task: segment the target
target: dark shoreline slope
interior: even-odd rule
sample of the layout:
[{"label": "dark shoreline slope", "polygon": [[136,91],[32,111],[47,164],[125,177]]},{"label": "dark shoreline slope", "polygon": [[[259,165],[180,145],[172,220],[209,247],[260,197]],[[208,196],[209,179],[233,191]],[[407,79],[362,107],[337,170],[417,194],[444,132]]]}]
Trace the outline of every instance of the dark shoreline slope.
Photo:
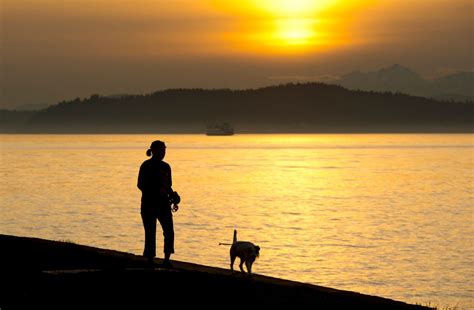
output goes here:
[{"label": "dark shoreline slope", "polygon": [[[473,132],[474,104],[470,102],[445,102],[397,93],[349,90],[339,86],[319,83],[290,84],[247,90],[218,89],[214,90],[196,89],[171,89],[144,95],[135,95],[116,97],[106,97],[94,95],[89,98],[63,102],[32,114],[26,119],[12,111],[0,111],[0,132],[51,133],[205,133],[206,124],[214,122],[231,122],[238,133],[285,133],[376,132],[380,133],[393,132]],[[12,122],[14,118],[25,121]]]},{"label": "dark shoreline slope", "polygon": [[253,307],[266,304],[294,306],[309,305],[324,309],[332,308],[359,309],[430,309],[388,299],[257,275],[250,277],[239,274],[231,275],[229,270],[204,266],[176,261],[174,269],[148,268],[142,257],[131,254],[62,242],[31,238],[0,235],[0,246],[2,250],[0,272],[3,288],[0,292],[0,309],[43,309],[60,308],[64,309],[79,308],[83,309],[121,307],[132,305],[133,310],[142,306],[191,305],[195,307],[199,305],[232,308],[238,306]]}]

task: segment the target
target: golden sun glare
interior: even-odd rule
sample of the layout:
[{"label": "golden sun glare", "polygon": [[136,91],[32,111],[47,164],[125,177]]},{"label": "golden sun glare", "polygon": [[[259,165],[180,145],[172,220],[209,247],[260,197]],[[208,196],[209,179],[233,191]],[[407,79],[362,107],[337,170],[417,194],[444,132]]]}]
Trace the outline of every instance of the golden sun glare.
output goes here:
[{"label": "golden sun glare", "polygon": [[279,40],[283,44],[294,46],[302,46],[306,45],[311,44],[315,37],[315,24],[313,20],[309,19],[282,19],[276,21],[275,39]]},{"label": "golden sun glare", "polygon": [[325,9],[337,0],[253,0],[255,6],[272,14],[279,16],[284,16],[297,17],[294,15],[298,15],[298,17],[302,17],[310,15],[318,12]]},{"label": "golden sun glare", "polygon": [[353,39],[350,35],[349,26],[357,8],[366,7],[375,0],[243,0],[231,2],[220,0],[214,0],[220,7],[230,11],[237,16],[243,16],[234,33],[226,33],[226,39],[234,43],[234,48],[245,50],[259,54],[289,54],[328,50],[343,45],[350,44]]},{"label": "golden sun glare", "polygon": [[311,47],[324,44],[318,36],[318,26],[317,17],[322,11],[326,10],[338,0],[321,0],[317,1],[313,0],[252,0],[255,7],[262,11],[266,12],[273,21],[273,30],[264,38],[266,45],[277,47],[281,50],[289,51],[304,50]]}]

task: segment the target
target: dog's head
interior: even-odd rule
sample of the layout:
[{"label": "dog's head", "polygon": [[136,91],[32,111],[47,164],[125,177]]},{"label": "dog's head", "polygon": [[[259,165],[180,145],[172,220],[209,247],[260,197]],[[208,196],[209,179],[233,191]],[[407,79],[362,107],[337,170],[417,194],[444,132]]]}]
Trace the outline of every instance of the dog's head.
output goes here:
[{"label": "dog's head", "polygon": [[255,244],[254,250],[255,248],[255,255],[257,259],[259,257],[260,247],[256,245]]}]

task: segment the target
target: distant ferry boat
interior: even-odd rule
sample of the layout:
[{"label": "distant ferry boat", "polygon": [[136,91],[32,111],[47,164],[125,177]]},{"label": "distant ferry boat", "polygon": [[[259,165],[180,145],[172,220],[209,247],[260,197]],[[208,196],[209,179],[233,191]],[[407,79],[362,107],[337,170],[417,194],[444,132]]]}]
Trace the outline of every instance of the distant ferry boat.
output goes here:
[{"label": "distant ferry boat", "polygon": [[216,124],[208,125],[207,128],[206,135],[211,136],[227,136],[234,135],[234,130],[231,124],[227,123],[214,123]]}]

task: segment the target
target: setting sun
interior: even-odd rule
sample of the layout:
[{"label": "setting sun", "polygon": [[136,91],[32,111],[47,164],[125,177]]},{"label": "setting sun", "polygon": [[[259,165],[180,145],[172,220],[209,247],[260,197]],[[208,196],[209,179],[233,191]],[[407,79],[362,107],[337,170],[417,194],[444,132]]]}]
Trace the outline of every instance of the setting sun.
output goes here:
[{"label": "setting sun", "polygon": [[277,42],[291,46],[303,46],[308,45],[314,42],[315,36],[315,24],[314,20],[310,19],[282,19],[276,21],[276,25],[275,38]]},{"label": "setting sun", "polygon": [[281,28],[278,33],[278,36],[286,43],[292,45],[302,45],[310,43],[310,39],[314,36],[314,32],[312,28],[313,23],[311,20],[299,19],[292,19],[288,20],[283,20],[278,22],[278,27]]},{"label": "setting sun", "polygon": [[265,0],[263,1],[254,1],[256,6],[270,15],[274,22],[274,30],[272,34],[266,38],[267,43],[273,46],[277,46],[284,51],[289,51],[302,50],[326,43],[316,39],[318,30],[324,30],[317,28],[317,21],[318,13],[328,8],[332,4],[338,0],[324,0],[320,1],[302,0]]},{"label": "setting sun", "polygon": [[254,5],[259,8],[273,14],[280,16],[285,16],[298,17],[307,16],[313,14],[326,8],[338,0],[323,0],[319,1],[305,0],[254,0]]},{"label": "setting sun", "polygon": [[247,51],[253,53],[278,55],[324,51],[334,49],[342,45],[349,45],[357,39],[349,32],[356,8],[366,7],[373,0],[355,1],[327,0],[318,1],[302,0],[247,0],[236,3],[229,3],[222,1],[216,1],[217,7],[230,12],[235,16],[244,16],[248,17],[245,28],[240,26],[233,32],[228,32],[223,36],[225,40],[232,42],[234,50]]}]

